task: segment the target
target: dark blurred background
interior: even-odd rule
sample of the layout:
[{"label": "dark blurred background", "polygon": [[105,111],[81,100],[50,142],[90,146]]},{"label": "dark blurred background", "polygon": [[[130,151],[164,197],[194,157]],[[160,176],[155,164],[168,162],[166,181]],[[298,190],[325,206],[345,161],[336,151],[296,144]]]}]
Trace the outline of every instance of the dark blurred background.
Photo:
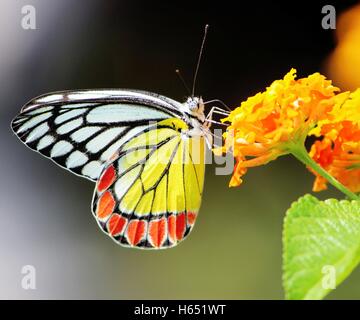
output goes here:
[{"label": "dark blurred background", "polygon": [[[1,226],[0,239],[0,298],[50,298],[178,299],[282,299],[281,270],[281,233],[284,214],[290,203],[311,190],[313,178],[305,168],[290,157],[284,157],[266,166],[249,170],[241,187],[228,190],[229,176],[216,176],[214,166],[208,165],[202,206],[196,227],[186,241],[174,249],[147,252],[119,247],[100,231],[90,212],[90,206],[94,184],[70,174],[22,145],[10,130],[10,122],[26,101],[40,94],[58,90],[84,88],[131,88],[153,91],[180,100],[184,99],[186,92],[175,74],[175,69],[180,68],[187,82],[191,83],[204,27],[209,22],[210,28],[196,90],[206,99],[220,98],[234,108],[243,100],[268,86],[274,80],[280,78],[294,66],[300,77],[319,71],[330,77],[345,90],[360,86],[355,74],[359,74],[360,51],[352,50],[354,62],[341,51],[336,57],[336,51],[344,34],[356,27],[348,20],[360,21],[360,14],[340,22],[340,16],[352,10],[358,1],[295,2],[251,1],[191,2],[177,1],[25,0],[2,0],[0,16],[0,98],[1,187],[0,192]],[[360,299],[360,270],[356,270],[337,290],[329,295],[329,299]],[[334,30],[323,30],[321,7],[326,4],[335,5],[338,17],[337,42]],[[23,290],[21,286],[21,267],[29,264],[35,266],[37,273],[37,290]],[[36,8],[36,30],[25,30],[21,27],[22,7],[30,4]],[[322,199],[342,196],[331,189],[318,195]],[[348,65],[348,74],[343,74],[332,65]],[[359,33],[353,33],[351,44],[360,43]]]}]

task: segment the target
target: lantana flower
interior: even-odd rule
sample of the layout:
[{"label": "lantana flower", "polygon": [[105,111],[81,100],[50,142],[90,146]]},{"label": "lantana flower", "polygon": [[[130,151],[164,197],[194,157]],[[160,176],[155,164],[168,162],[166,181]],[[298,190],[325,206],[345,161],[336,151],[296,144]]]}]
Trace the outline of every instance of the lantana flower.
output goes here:
[{"label": "lantana flower", "polygon": [[[318,127],[310,132],[323,139],[315,141],[310,150],[310,156],[325,169],[328,173],[353,192],[360,192],[360,89],[357,89],[344,103],[338,103],[329,114],[329,118],[319,123]],[[316,176],[313,188],[314,191],[320,191],[327,188],[327,180],[315,171],[311,170]]]},{"label": "lantana flower", "polygon": [[303,145],[309,132],[319,121],[327,119],[327,115],[337,103],[336,93],[339,89],[319,73],[314,73],[306,78],[296,79],[296,69],[291,69],[282,80],[276,80],[264,91],[249,98],[233,111],[222,121],[231,123],[224,134],[225,143],[223,147],[215,151],[216,153],[227,152],[232,152],[236,160],[234,171],[229,186],[239,186],[242,182],[241,177],[245,174],[248,168],[265,164],[282,155],[290,153],[296,154],[296,148]]}]

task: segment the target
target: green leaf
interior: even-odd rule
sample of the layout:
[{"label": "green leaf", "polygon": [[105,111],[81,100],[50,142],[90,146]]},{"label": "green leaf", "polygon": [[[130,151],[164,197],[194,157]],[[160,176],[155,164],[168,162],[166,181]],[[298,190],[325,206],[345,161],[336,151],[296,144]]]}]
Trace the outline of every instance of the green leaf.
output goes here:
[{"label": "green leaf", "polygon": [[285,218],[283,236],[283,282],[287,299],[321,299],[331,290],[335,288],[328,284],[332,282],[337,285],[344,280],[360,262],[360,201],[353,201],[330,199],[325,201],[321,201],[310,195],[305,195],[292,205],[288,211]]}]

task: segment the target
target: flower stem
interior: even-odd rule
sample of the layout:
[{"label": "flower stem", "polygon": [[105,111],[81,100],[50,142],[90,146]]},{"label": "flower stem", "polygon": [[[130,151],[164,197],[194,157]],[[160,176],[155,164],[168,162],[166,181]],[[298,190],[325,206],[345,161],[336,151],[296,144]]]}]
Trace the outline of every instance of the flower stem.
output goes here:
[{"label": "flower stem", "polygon": [[304,164],[312,169],[324,178],[335,187],[350,198],[352,200],[360,200],[360,198],[355,194],[348,189],[324,169],[310,157],[307,151],[303,145],[293,145],[290,149],[291,154]]}]

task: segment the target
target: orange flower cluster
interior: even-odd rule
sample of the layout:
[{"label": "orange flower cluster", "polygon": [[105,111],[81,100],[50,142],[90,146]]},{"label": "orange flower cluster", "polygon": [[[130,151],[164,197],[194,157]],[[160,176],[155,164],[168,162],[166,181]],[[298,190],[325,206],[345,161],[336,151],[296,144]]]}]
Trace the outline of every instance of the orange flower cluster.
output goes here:
[{"label": "orange flower cluster", "polygon": [[224,135],[225,143],[223,148],[216,152],[232,152],[237,161],[232,178],[229,186],[237,186],[241,184],[241,178],[246,172],[247,168],[265,164],[284,154],[288,154],[292,145],[299,140],[304,140],[308,133],[318,121],[325,119],[325,115],[333,108],[334,104],[332,98],[339,89],[335,87],[319,73],[315,73],[306,78],[296,80],[296,70],[292,69],[282,80],[276,80],[263,92],[259,93],[243,102],[241,106],[232,111],[228,117],[222,120],[231,122]]},{"label": "orange flower cluster", "polygon": [[[296,79],[296,70],[292,69],[283,79],[274,81],[265,91],[247,99],[226,118],[221,121],[230,123],[224,135],[225,142],[223,147],[215,150],[215,153],[232,152],[236,160],[234,172],[230,182],[230,186],[239,186],[242,182],[242,177],[246,172],[248,168],[265,164],[282,155],[289,154],[304,148],[305,139],[309,134],[324,138],[315,142],[310,151],[310,156],[337,179],[352,190],[360,191],[360,170],[359,166],[360,150],[359,138],[360,106],[360,90],[349,96],[348,92],[336,94],[339,89],[319,73],[315,73],[305,78]],[[323,190],[326,186],[326,181],[318,173],[314,172],[317,176],[313,190]],[[359,122],[354,121],[358,118]]]},{"label": "orange flower cluster", "polygon": [[[319,126],[311,132],[322,139],[315,142],[312,146],[310,152],[310,156],[335,178],[353,192],[360,192],[360,90],[357,90],[343,103],[336,105],[330,114],[328,119],[319,123]],[[316,177],[313,188],[314,191],[320,191],[327,188],[327,181],[314,171]]]}]

